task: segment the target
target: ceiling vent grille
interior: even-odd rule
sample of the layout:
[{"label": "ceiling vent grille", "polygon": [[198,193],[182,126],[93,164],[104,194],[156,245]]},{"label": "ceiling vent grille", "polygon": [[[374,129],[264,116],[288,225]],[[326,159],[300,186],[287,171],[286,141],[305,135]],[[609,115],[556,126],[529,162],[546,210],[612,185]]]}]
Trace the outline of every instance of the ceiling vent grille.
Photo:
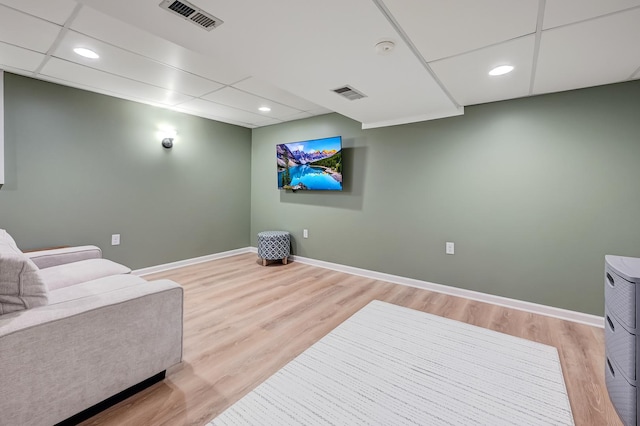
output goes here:
[{"label": "ceiling vent grille", "polygon": [[178,15],[182,18],[205,30],[210,31],[219,26],[224,22],[211,14],[206,12],[189,2],[184,0],[165,0],[158,6],[174,14]]},{"label": "ceiling vent grille", "polygon": [[333,90],[337,94],[342,96],[349,100],[357,100],[366,97],[366,95],[350,86],[347,85]]}]

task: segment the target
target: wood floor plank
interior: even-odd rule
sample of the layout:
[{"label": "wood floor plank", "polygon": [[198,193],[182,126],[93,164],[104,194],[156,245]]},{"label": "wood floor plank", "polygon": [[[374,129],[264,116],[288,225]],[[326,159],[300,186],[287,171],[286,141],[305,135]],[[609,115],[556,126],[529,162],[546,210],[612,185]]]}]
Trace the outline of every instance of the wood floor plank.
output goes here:
[{"label": "wood floor plank", "polygon": [[601,329],[486,303],[347,274],[293,262],[286,265],[271,263],[264,268],[254,254],[245,254],[155,274],[144,278],[149,280],[165,278],[178,282],[184,289],[184,361],[168,370],[166,379],[86,421],[83,425],[203,425],[247,393],[372,300],[377,299],[543,343],[558,349],[576,425],[621,425],[608,397],[604,381],[604,333]]}]

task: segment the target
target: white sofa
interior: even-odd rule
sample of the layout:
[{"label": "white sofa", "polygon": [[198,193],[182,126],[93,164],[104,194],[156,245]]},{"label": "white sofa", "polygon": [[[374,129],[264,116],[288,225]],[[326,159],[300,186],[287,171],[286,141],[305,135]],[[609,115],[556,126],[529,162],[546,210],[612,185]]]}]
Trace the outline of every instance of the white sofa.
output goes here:
[{"label": "white sofa", "polygon": [[169,280],[147,281],[130,273],[129,268],[102,258],[100,250],[93,246],[22,254],[13,240],[4,230],[0,230],[0,425],[52,425],[69,418],[151,377],[162,375],[167,368],[182,361],[183,290],[179,285]]}]

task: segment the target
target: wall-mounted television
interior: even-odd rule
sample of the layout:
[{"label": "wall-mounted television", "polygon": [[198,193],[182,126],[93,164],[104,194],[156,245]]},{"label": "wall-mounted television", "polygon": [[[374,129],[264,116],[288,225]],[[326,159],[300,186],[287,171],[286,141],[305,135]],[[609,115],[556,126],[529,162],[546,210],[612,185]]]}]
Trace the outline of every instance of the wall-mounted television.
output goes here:
[{"label": "wall-mounted television", "polygon": [[302,190],[342,190],[342,136],[333,137],[280,144],[276,146],[278,189]]}]

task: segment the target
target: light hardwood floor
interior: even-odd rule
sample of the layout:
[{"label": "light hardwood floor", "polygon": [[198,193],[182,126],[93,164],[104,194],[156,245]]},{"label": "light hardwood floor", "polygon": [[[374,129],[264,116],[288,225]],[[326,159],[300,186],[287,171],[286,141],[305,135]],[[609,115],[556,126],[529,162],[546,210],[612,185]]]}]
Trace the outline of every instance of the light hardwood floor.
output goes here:
[{"label": "light hardwood floor", "polygon": [[144,277],[149,280],[161,278],[173,279],[184,287],[184,362],[168,371],[166,379],[86,421],[83,425],[203,425],[251,390],[370,301],[377,299],[461,321],[554,346],[558,349],[576,425],[621,425],[609,400],[604,382],[604,338],[602,329],[447,295],[346,274],[294,262],[287,265],[273,264],[263,268],[254,253],[235,256]]}]

